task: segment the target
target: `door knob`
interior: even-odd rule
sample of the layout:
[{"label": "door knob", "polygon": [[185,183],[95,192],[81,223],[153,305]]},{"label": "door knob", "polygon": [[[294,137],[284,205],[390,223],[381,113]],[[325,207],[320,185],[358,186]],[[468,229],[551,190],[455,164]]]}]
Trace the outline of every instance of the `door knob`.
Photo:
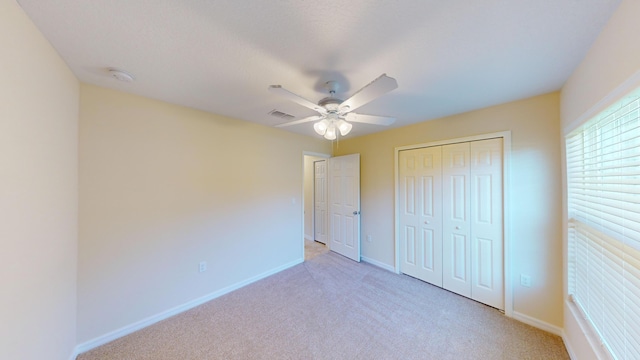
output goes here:
[{"label": "door knob", "polygon": [[456,226],[455,228],[456,230],[460,230],[462,228],[460,226]]},{"label": "door knob", "polygon": [[360,213],[360,211],[353,211],[353,215],[359,215]]},{"label": "door knob", "polygon": [[431,222],[428,221],[424,221],[424,224],[428,224]]}]

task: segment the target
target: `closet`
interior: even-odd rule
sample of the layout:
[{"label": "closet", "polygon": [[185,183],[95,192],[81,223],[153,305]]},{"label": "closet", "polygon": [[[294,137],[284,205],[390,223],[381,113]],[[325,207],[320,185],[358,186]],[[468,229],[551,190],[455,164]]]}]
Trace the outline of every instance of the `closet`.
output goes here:
[{"label": "closet", "polygon": [[490,139],[399,151],[398,159],[398,215],[400,251],[400,271],[406,274],[504,311],[503,248],[503,138]]}]

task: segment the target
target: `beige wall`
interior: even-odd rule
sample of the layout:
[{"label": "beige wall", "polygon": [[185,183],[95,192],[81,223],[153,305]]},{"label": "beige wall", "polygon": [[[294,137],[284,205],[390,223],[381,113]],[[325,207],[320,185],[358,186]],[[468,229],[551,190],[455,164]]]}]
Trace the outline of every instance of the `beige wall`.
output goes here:
[{"label": "beige wall", "polygon": [[69,359],[75,345],[76,315],[77,193],[78,100],[79,92],[78,81],[14,0],[0,0],[0,68],[4,69],[0,83],[0,282],[0,359]]},{"label": "beige wall", "polygon": [[[251,123],[227,118],[123,93],[82,84],[80,115],[80,209],[78,297],[78,340],[82,343],[122,327],[287,264],[302,260],[302,220],[303,151],[330,153],[330,143]],[[208,261],[208,270],[202,274],[197,271],[199,261]]]},{"label": "beige wall", "polygon": [[[335,155],[361,153],[361,177],[362,239],[371,234],[372,242],[362,241],[362,255],[393,267],[395,254],[394,235],[394,148],[396,147],[508,130],[512,131],[511,176],[511,233],[513,279],[506,279],[513,283],[514,311],[562,328],[562,263],[560,157],[559,126],[559,93],[554,93],[390,130],[367,136],[342,141]],[[531,275],[533,283],[531,288],[521,287],[519,283],[520,273]]]},{"label": "beige wall", "polygon": [[[640,12],[640,1],[634,0],[624,0],[609,21],[581,63],[562,88],[561,97],[561,121],[564,129],[571,125],[584,114],[596,106],[615,89],[631,77],[640,75],[640,48],[637,44],[638,31],[640,27],[638,16]],[[608,104],[599,104],[603,107]],[[614,98],[608,102],[614,102]],[[597,111],[603,109],[592,109]]]},{"label": "beige wall", "polygon": [[[634,0],[624,0],[621,4],[595,42],[582,62],[564,86],[561,92],[561,112],[562,128],[566,131],[570,131],[582,121],[586,120],[605,108],[626,92],[640,85],[640,48],[637,41],[637,36],[640,32],[640,22],[637,17],[640,12],[640,1]],[[565,301],[565,342],[576,359],[596,359],[601,351],[597,341],[590,346],[587,338],[579,326],[579,316],[570,307],[570,303]],[[562,200],[566,205],[566,193]]]}]

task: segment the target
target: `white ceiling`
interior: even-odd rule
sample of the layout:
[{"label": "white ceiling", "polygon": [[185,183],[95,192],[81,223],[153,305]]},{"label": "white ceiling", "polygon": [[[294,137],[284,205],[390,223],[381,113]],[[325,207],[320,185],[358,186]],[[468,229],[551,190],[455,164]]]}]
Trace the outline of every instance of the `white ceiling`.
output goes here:
[{"label": "white ceiling", "polygon": [[[81,81],[270,126],[284,121],[267,114],[274,109],[294,115],[298,119],[315,114],[312,110],[282,99],[267,91],[268,85],[277,84],[314,102],[328,95],[321,85],[328,80],[338,81],[343,89],[336,95],[346,98],[384,72],[398,80],[399,88],[360,108],[358,113],[396,116],[396,127],[559,90],[582,59],[621,0],[315,0],[252,0],[89,0],[17,0]],[[133,83],[119,82],[108,75],[108,67],[122,68],[137,78]],[[381,126],[354,124],[351,137],[388,129]],[[315,136],[311,122],[285,128],[290,131]]]}]

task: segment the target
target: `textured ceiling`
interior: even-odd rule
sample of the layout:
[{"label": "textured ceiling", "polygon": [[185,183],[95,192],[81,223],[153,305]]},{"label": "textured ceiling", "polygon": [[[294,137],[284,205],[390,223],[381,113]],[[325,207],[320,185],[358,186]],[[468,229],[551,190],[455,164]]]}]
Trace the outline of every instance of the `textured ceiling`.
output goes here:
[{"label": "textured ceiling", "polygon": [[[328,80],[338,81],[341,86],[338,96],[345,98],[384,72],[398,80],[399,88],[360,108],[359,113],[396,116],[396,127],[559,90],[580,62],[621,0],[385,0],[317,1],[287,0],[273,1],[253,0],[217,1],[121,0],[18,0],[21,6],[57,50],[81,81],[270,126],[284,121],[267,114],[274,109],[294,115],[297,119],[315,114],[310,110],[282,99],[267,91],[268,85],[277,84],[314,102],[328,95],[321,85]],[[118,82],[107,74],[108,67],[122,68],[137,78],[133,83]],[[355,124],[350,137],[388,129],[380,126]],[[284,128],[290,131],[316,136],[310,123]]]}]

